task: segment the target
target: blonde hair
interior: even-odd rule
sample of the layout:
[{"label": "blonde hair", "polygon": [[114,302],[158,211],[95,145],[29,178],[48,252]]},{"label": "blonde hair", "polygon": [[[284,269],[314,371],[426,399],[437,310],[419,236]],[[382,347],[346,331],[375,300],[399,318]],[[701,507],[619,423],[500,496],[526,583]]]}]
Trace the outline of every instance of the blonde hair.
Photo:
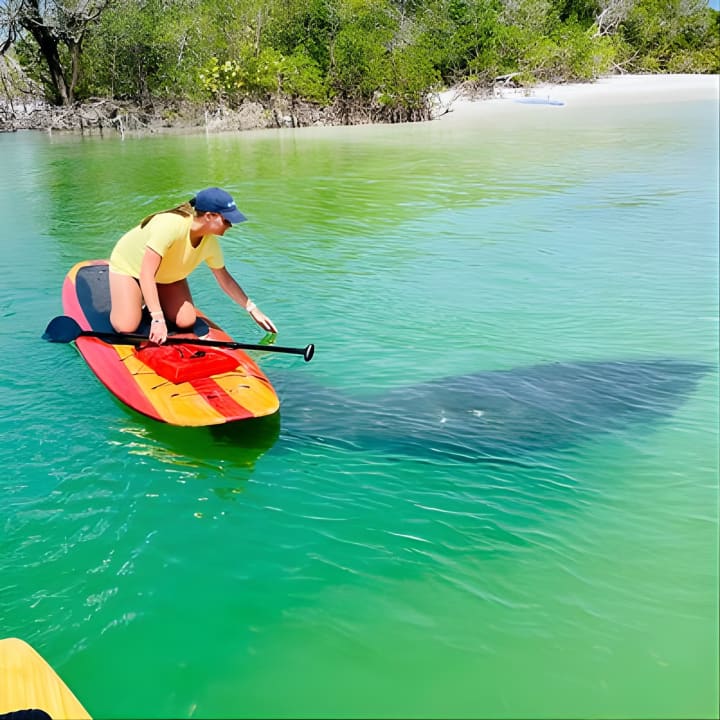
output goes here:
[{"label": "blonde hair", "polygon": [[144,228],[156,215],[167,213],[171,213],[178,214],[185,217],[193,217],[197,216],[197,212],[190,202],[186,202],[173,208],[156,212],[149,215],[140,222],[140,229]]}]

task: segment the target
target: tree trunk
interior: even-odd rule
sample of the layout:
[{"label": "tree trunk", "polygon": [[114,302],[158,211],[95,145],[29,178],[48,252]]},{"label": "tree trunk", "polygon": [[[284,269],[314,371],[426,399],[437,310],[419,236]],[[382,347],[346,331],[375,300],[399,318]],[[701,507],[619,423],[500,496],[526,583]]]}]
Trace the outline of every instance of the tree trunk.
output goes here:
[{"label": "tree trunk", "polygon": [[75,43],[70,47],[71,61],[71,80],[68,88],[68,97],[71,104],[75,99],[75,90],[78,83],[80,71],[81,48],[80,43]]},{"label": "tree trunk", "polygon": [[54,98],[51,100],[57,105],[68,105],[72,103],[72,89],[67,82],[59,51],[59,40],[44,23],[40,14],[37,0],[27,3],[26,13],[21,22],[23,26],[34,38],[47,65]]}]

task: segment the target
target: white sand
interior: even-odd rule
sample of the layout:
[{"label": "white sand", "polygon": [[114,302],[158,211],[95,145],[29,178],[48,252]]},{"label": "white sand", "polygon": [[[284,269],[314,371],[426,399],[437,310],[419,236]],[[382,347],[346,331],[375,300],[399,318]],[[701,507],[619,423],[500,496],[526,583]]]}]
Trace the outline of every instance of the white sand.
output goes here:
[{"label": "white sand", "polygon": [[503,109],[516,111],[527,110],[528,105],[517,101],[530,100],[564,104],[538,104],[537,107],[560,109],[564,107],[588,107],[615,104],[626,105],[659,101],[680,102],[705,99],[718,101],[720,97],[720,75],[697,75],[666,74],[662,75],[621,75],[605,77],[591,83],[565,84],[540,84],[531,88],[515,89],[497,84],[494,97],[472,101],[457,90],[450,90],[438,95],[435,117],[440,119],[454,117],[466,118]]}]

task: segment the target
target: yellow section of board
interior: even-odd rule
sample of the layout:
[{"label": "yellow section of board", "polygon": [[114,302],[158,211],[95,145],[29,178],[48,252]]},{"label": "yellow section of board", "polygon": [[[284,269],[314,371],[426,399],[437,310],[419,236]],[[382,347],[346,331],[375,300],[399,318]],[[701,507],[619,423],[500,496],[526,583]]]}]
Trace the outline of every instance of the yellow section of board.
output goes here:
[{"label": "yellow section of board", "polygon": [[[134,355],[131,346],[114,346],[119,357],[160,416],[167,422],[178,425],[193,426],[203,426],[224,423],[227,418],[209,403],[204,396],[189,383],[174,384],[157,375]],[[279,402],[274,391],[267,382],[255,377],[242,360],[238,359],[238,368],[234,371],[211,377],[227,396],[233,399],[255,417],[266,416],[278,410]]]},{"label": "yellow section of board", "polygon": [[0,639],[0,713],[7,713],[27,709],[43,709],[54,720],[61,720],[65,719],[80,720],[91,717],[67,686],[44,659],[28,643],[16,638]]},{"label": "yellow section of board", "polygon": [[126,366],[140,388],[163,420],[172,424],[188,426],[201,426],[222,423],[226,420],[224,416],[209,405],[203,397],[187,383],[176,385],[157,375],[134,355],[132,346],[114,346],[121,360]]},{"label": "yellow section of board", "polygon": [[[235,373],[220,375],[214,378],[217,383],[227,394],[238,402],[256,417],[266,416],[276,412],[279,407],[279,401],[273,389],[265,382],[251,374],[242,364],[237,371],[245,375],[245,385],[238,385],[237,374]],[[243,392],[245,387],[249,391]]]}]

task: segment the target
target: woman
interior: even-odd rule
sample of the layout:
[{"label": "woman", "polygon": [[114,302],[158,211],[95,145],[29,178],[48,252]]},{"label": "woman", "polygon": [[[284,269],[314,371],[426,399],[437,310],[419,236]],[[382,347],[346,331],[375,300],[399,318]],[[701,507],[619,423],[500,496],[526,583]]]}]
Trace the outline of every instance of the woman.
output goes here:
[{"label": "woman", "polygon": [[163,343],[168,338],[167,318],[181,329],[191,329],[197,319],[187,279],[190,273],[204,260],[211,269],[220,287],[239,305],[245,309],[260,327],[269,332],[278,332],[273,323],[248,297],[226,268],[218,239],[233,225],[246,220],[229,194],[215,187],[202,190],[189,202],[172,209],[150,215],[118,241],[110,257],[110,272],[111,324],[117,333],[134,332],[141,323],[143,303],[151,315],[149,341]]}]

